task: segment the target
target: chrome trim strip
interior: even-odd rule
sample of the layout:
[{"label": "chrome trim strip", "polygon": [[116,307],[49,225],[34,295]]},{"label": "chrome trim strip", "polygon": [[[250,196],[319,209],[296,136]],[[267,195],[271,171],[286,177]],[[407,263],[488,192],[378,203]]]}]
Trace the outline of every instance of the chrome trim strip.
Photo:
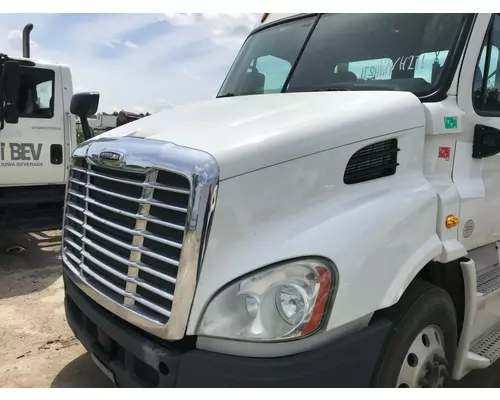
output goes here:
[{"label": "chrome trim strip", "polygon": [[136,250],[138,252],[144,255],[151,257],[168,264],[173,266],[178,267],[180,263],[179,262],[168,257],[163,256],[152,251],[151,250],[144,247],[139,246]]},{"label": "chrome trim strip", "polygon": [[85,182],[79,180],[74,178],[70,178],[69,181],[70,183],[74,183],[80,185],[80,186],[84,186],[86,185]]},{"label": "chrome trim strip", "polygon": [[138,269],[148,273],[168,282],[175,284],[176,284],[177,280],[174,278],[149,267],[139,262],[139,263],[135,264]]},{"label": "chrome trim strip", "polygon": [[[84,213],[85,211],[85,209],[73,203],[68,201],[67,204],[69,206],[80,212]],[[67,216],[70,217],[70,215]],[[77,222],[76,220],[75,222]]]},{"label": "chrome trim strip", "polygon": [[85,199],[85,196],[79,193],[74,191],[75,190],[68,190],[68,192],[69,194],[77,197],[81,199]]},{"label": "chrome trim strip", "polygon": [[[124,291],[96,274],[84,264],[83,260],[88,253],[84,247],[92,245],[84,241],[80,260],[73,265],[70,259],[72,254],[68,247],[63,246],[63,261],[69,278],[83,291],[99,304],[128,322],[161,338],[169,340],[179,340],[184,336],[197,282],[198,273],[203,261],[212,216],[215,206],[219,176],[219,168],[214,158],[205,152],[161,141],[130,137],[121,138],[99,138],[82,144],[73,152],[73,157],[85,158],[90,167],[94,165],[148,175],[162,170],[183,176],[190,182],[191,191],[164,186],[153,182],[122,182],[133,185],[137,183],[144,189],[140,199],[136,199],[140,204],[139,213],[133,216],[136,220],[135,229],[128,229],[99,217],[88,210],[89,196],[90,177],[97,172],[73,166],[74,170],[86,173],[86,183],[70,177],[67,182],[75,182],[86,188],[85,209],[81,209],[85,220],[81,221],[64,210],[65,216],[82,225],[83,229],[88,229],[87,218],[92,218],[112,227],[134,235],[129,260],[129,276],[133,285],[143,284],[133,276],[139,270],[143,270],[166,281],[176,283],[172,303],[172,310],[167,310],[148,301],[135,292],[135,288],[128,287]],[[181,226],[160,220],[149,214],[149,207],[156,205],[152,198],[153,189],[165,190],[185,194],[190,194],[186,226]],[[182,248],[177,278],[170,277],[143,264],[140,259],[145,249],[142,243],[145,237],[174,247]],[[146,230],[147,221],[185,232],[182,244],[159,239]],[[124,165],[118,167],[99,163],[99,154],[104,151],[111,151],[123,154]],[[102,293],[85,276],[91,277],[126,299],[134,300],[129,303],[119,303]],[[140,312],[135,303],[139,303],[156,312],[169,318],[166,324]],[[73,194],[68,183],[66,197],[69,207],[77,206],[69,198]],[[65,226],[63,233],[71,232],[70,227]]]},{"label": "chrome trim strip", "polygon": [[78,245],[68,238],[65,238],[65,242],[67,243],[78,251],[82,251],[82,247]]},{"label": "chrome trim strip", "polygon": [[80,225],[84,224],[83,223],[83,221],[82,221],[70,214],[66,214],[66,217]]},{"label": "chrome trim strip", "polygon": [[74,235],[81,239],[82,237],[83,239],[83,235],[82,234],[78,232],[70,226],[66,225],[65,228],[67,230]]}]

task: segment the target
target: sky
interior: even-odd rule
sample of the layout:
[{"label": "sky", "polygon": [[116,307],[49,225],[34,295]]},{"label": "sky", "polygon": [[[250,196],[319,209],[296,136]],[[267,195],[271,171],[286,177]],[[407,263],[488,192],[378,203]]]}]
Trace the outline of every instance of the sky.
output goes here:
[{"label": "sky", "polygon": [[21,32],[26,23],[34,23],[34,28],[31,34],[31,58],[53,61],[69,65],[72,71],[74,92],[95,91],[100,93],[99,111],[110,112],[123,110],[139,112],[155,112],[181,104],[215,97],[240,47],[248,34],[258,21],[260,15],[245,13],[221,14],[168,13],[164,14],[0,14],[0,52],[17,58],[22,55]]}]

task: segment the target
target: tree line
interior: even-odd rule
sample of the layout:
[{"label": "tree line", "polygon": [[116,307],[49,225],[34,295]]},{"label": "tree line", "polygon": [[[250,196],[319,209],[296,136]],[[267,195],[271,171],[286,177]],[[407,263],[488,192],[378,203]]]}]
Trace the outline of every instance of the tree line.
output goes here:
[{"label": "tree line", "polygon": [[[111,113],[103,112],[99,113],[89,116],[89,118],[97,118],[98,115],[109,115],[116,116],[120,115],[118,111],[115,111]],[[145,113],[138,113],[139,117],[141,118],[146,117],[151,115],[151,113],[147,112]]]}]

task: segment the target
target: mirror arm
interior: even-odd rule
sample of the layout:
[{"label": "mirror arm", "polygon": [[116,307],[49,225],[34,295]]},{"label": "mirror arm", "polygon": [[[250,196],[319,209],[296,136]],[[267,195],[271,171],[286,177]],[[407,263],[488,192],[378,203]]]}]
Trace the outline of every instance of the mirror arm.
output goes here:
[{"label": "mirror arm", "polygon": [[4,129],[5,124],[4,117],[4,109],[3,90],[2,80],[0,77],[0,131]]},{"label": "mirror arm", "polygon": [[87,140],[93,137],[92,132],[89,125],[87,117],[88,116],[82,115],[80,117],[80,122],[81,122],[84,139]]},{"label": "mirror arm", "polygon": [[7,58],[4,54],[0,54],[0,131],[4,129],[5,124],[4,119],[4,102],[3,89],[4,85],[3,78],[3,67],[4,63]]}]

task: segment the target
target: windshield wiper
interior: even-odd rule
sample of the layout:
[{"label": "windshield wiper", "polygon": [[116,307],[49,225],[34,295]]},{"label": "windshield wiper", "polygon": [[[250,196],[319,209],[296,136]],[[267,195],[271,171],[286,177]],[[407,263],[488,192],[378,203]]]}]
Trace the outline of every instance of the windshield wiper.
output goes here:
[{"label": "windshield wiper", "polygon": [[312,92],[335,91],[345,91],[368,90],[380,90],[378,91],[392,90],[390,91],[397,89],[392,86],[384,85],[369,84],[359,83],[349,83],[344,83],[335,84],[327,85],[323,85],[314,87],[300,87],[292,88],[287,92]]},{"label": "windshield wiper", "polygon": [[344,87],[328,87],[326,88],[319,88],[311,90],[314,92],[333,91],[351,91],[352,89]]}]

